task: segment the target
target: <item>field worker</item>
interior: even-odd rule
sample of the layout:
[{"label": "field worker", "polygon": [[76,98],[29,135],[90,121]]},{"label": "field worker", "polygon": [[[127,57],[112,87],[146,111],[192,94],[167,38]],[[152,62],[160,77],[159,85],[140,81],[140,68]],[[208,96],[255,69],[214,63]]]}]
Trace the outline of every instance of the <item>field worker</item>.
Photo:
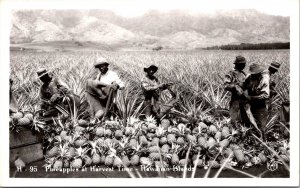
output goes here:
[{"label": "field worker", "polygon": [[[166,104],[166,105],[171,107],[167,110],[165,108],[161,114],[160,110],[161,106],[160,106],[159,102],[161,91],[168,89],[169,86],[173,85],[173,83],[169,83],[165,84],[166,83],[160,83],[158,79],[154,74],[158,71],[158,67],[154,65],[152,65],[147,68],[144,68],[145,76],[142,80],[141,85],[143,91],[144,99],[144,105],[143,110],[144,108],[144,115],[149,116],[151,115],[159,119],[165,113],[171,108],[174,103],[172,102],[176,100],[172,100],[170,104]],[[174,92],[171,92],[172,97],[174,98],[176,97]]]},{"label": "field worker", "polygon": [[99,69],[99,73],[94,81],[92,78],[87,81],[86,90],[86,98],[89,104],[91,121],[105,117],[112,107],[118,90],[124,89],[124,83],[119,77],[117,73],[113,71],[108,69],[109,65],[106,59],[102,58],[98,58],[94,64],[94,68]]},{"label": "field worker", "polygon": [[60,114],[64,114],[65,117],[68,116],[68,112],[73,109],[74,101],[76,106],[79,106],[80,101],[79,97],[73,94],[72,93],[69,88],[65,83],[58,79],[53,77],[45,68],[38,70],[37,73],[38,77],[42,82],[43,83],[40,88],[40,93],[39,93],[41,101],[41,105],[40,107],[43,113],[42,116],[45,117],[51,117],[56,116]]},{"label": "field worker", "polygon": [[254,118],[256,122],[257,127],[259,128],[262,134],[261,136],[264,136],[265,127],[267,122],[268,113],[266,101],[269,99],[270,93],[269,81],[268,77],[263,76],[263,73],[264,69],[258,64],[255,63],[251,64],[249,68],[250,74],[246,79],[243,85],[244,92],[244,96],[247,101],[250,105],[250,108]]},{"label": "field worker", "polygon": [[231,98],[229,106],[229,112],[231,119],[232,123],[243,122],[245,120],[244,115],[243,105],[240,100],[243,93],[242,85],[245,80],[246,76],[245,72],[243,71],[246,65],[246,59],[242,56],[237,56],[234,62],[234,70],[229,71],[225,76],[225,81],[224,86],[225,84],[225,90],[231,92]]},{"label": "field worker", "polygon": [[268,110],[271,111],[272,109],[272,98],[276,96],[277,94],[276,89],[275,91],[276,84],[274,80],[273,75],[275,75],[278,71],[280,67],[280,64],[277,62],[272,62],[269,67],[267,71],[266,69],[263,73],[263,76],[268,77],[265,79],[269,79],[270,89],[270,95],[269,99],[267,103]]},{"label": "field worker", "polygon": [[13,95],[12,88],[13,81],[10,77],[9,82],[10,80],[9,84],[10,82],[10,88],[9,95],[10,99],[9,106],[9,111],[10,115],[12,113],[14,113],[18,111],[18,106],[15,96]]}]

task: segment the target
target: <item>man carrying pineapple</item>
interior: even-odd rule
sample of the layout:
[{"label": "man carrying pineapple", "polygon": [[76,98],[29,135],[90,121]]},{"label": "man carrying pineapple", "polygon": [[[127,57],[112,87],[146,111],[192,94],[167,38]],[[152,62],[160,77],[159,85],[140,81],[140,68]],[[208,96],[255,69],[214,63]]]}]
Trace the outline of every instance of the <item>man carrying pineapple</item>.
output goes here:
[{"label": "man carrying pineapple", "polygon": [[263,72],[265,70],[258,64],[254,63],[249,66],[250,75],[248,76],[243,84],[243,89],[244,91],[243,96],[246,100],[246,104],[249,104],[253,117],[255,120],[258,128],[261,132],[260,131],[260,136],[264,138],[264,134],[267,122],[268,113],[267,106],[267,99],[268,101],[270,95],[269,78],[265,76]]},{"label": "man carrying pineapple", "polygon": [[98,58],[94,64],[94,68],[98,69],[99,73],[94,81],[93,79],[87,79],[86,90],[86,98],[89,104],[89,110],[92,123],[97,119],[104,118],[111,108],[118,90],[124,89],[124,83],[119,77],[117,73],[113,71],[108,69],[109,64],[107,60],[103,58]]},{"label": "man carrying pineapple", "polygon": [[[149,116],[151,115],[159,119],[163,117],[173,106],[176,102],[176,96],[175,94],[169,87],[173,85],[173,83],[160,83],[158,79],[154,74],[158,71],[158,67],[154,65],[152,65],[147,68],[144,68],[145,76],[142,80],[141,85],[143,91],[144,97],[144,115]],[[163,104],[161,102],[160,96],[162,91],[165,91],[163,90],[168,90],[172,96],[170,100]]]},{"label": "man carrying pineapple", "polygon": [[73,109],[74,105],[79,106],[80,101],[79,97],[72,93],[69,88],[65,83],[58,79],[53,77],[47,70],[43,68],[37,71],[38,78],[42,81],[43,84],[41,85],[39,95],[40,95],[41,103],[40,107],[41,111],[41,115],[45,118],[49,118],[50,119],[57,116],[62,114],[65,117],[67,117],[69,113]]}]

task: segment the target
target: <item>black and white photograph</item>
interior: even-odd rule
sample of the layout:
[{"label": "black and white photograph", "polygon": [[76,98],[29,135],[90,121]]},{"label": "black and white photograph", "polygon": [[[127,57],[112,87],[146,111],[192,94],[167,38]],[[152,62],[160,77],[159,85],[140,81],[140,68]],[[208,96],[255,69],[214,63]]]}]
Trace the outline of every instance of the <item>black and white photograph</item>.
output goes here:
[{"label": "black and white photograph", "polygon": [[[29,185],[54,185],[56,180],[72,186],[76,182],[82,185],[102,186],[110,178],[109,185],[122,185],[123,180],[133,185],[148,186],[159,185],[165,181],[173,185],[180,185],[184,182],[192,182],[184,185],[233,185],[237,186],[250,185],[299,185],[299,0],[223,1],[218,0],[162,1],[139,1],[135,0],[109,1],[70,1],[25,1],[1,1],[1,9],[7,17],[1,20],[1,28],[5,28],[1,34],[1,53],[6,54],[1,63],[6,72],[1,79],[1,87],[6,88],[2,93],[4,102],[1,111],[1,134],[5,157],[1,157],[0,172],[7,175],[0,180],[0,185],[22,185],[22,180]],[[145,181],[132,180],[144,177]]]}]

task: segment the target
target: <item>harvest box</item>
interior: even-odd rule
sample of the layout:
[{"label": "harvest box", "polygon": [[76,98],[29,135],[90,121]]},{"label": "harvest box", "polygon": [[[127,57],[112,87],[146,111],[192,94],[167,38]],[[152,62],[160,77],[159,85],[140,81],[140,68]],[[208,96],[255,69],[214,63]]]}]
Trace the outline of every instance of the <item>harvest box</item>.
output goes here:
[{"label": "harvest box", "polygon": [[20,130],[20,132],[10,132],[10,138],[9,136],[10,142],[10,161],[12,164],[18,155],[25,163],[28,163],[39,160],[43,158],[43,143],[42,145],[43,134],[38,132],[33,131],[27,128],[23,128],[25,129]]}]

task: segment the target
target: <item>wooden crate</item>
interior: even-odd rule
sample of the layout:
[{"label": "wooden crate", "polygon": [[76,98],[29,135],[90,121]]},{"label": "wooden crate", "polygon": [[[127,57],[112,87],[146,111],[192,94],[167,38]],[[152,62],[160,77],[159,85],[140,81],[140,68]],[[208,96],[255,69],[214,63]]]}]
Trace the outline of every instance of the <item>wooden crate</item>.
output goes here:
[{"label": "wooden crate", "polygon": [[35,132],[29,129],[23,128],[20,132],[16,133],[14,132],[10,132],[10,161],[12,164],[18,155],[25,163],[28,163],[43,159],[43,147],[42,140],[43,136],[41,133]]}]

